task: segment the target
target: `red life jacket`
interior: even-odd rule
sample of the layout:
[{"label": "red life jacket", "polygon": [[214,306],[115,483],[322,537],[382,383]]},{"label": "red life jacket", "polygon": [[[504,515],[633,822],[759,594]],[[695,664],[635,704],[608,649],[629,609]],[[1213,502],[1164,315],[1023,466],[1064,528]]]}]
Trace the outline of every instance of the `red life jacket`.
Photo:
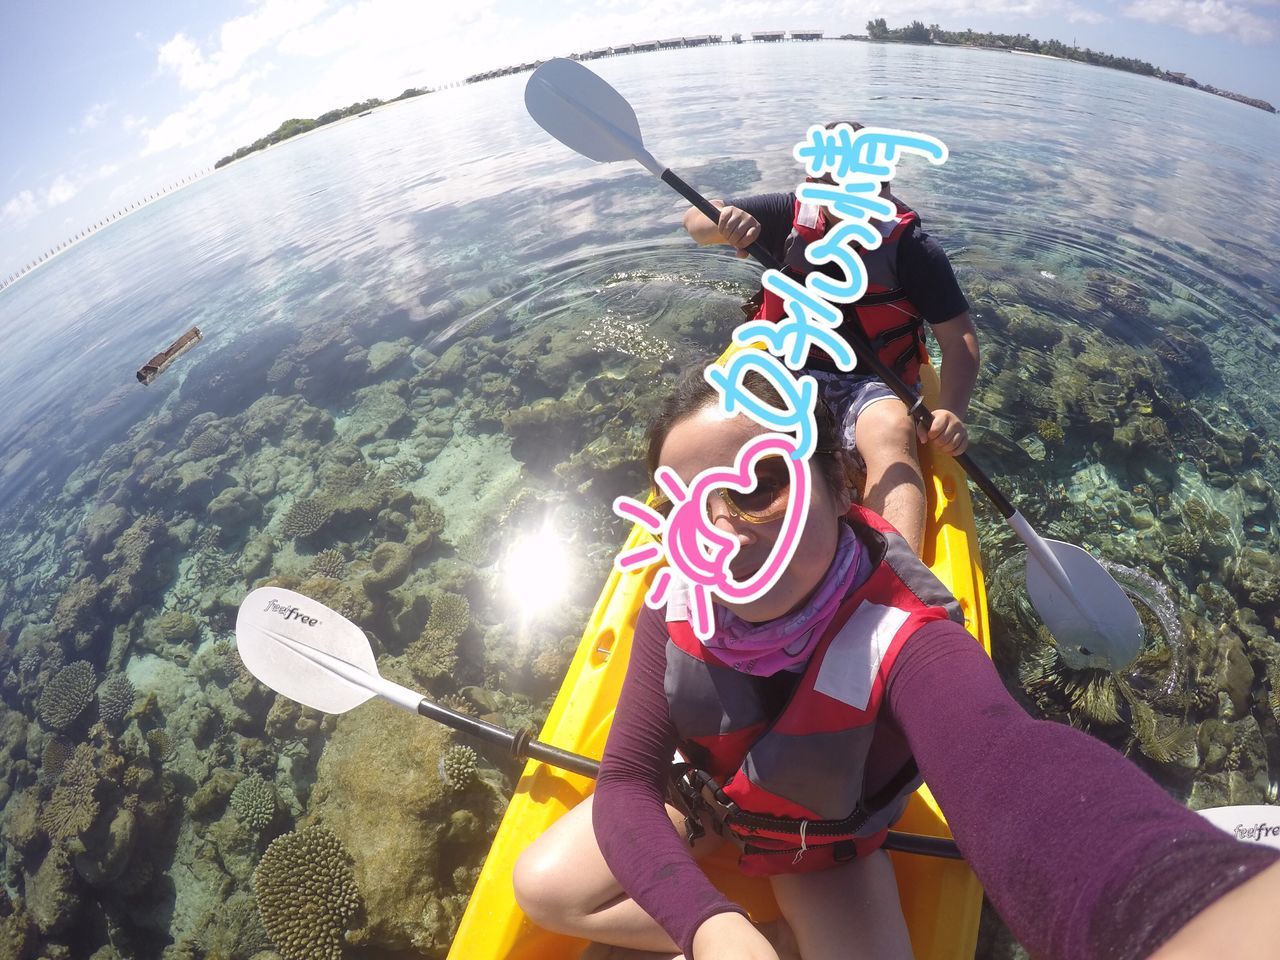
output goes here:
[{"label": "red life jacket", "polygon": [[877,849],[921,782],[907,743],[899,736],[876,744],[888,752],[898,773],[870,795],[864,782],[871,745],[877,734],[877,718],[896,657],[904,642],[927,623],[948,619],[964,622],[958,603],[895,530],[878,515],[854,505],[848,516],[875,566],[870,576],[844,603],[818,643],[795,688],[780,710],[769,705],[777,679],[738,672],[720,661],[695,636],[687,620],[669,621],[665,687],[682,754],[699,773],[693,778],[742,850],[740,867],[748,876],[819,870]]},{"label": "red life jacket", "polygon": [[[918,218],[912,210],[881,224],[882,244],[874,250],[854,249],[863,263],[868,279],[867,291],[856,303],[839,305],[845,320],[836,331],[848,341],[852,328],[860,328],[883,362],[892,369],[910,386],[918,381],[920,364],[928,356],[924,344],[922,314],[898,284],[896,267],[899,239]],[[807,246],[821,239],[828,230],[825,211],[821,206],[804,204],[797,198],[794,202],[793,228],[784,245],[784,271],[799,281],[816,268],[803,256]],[[784,301],[771,291],[762,290],[763,300],[753,318],[776,322],[785,316]],[[826,353],[815,349],[810,355],[807,366],[836,370]]]}]

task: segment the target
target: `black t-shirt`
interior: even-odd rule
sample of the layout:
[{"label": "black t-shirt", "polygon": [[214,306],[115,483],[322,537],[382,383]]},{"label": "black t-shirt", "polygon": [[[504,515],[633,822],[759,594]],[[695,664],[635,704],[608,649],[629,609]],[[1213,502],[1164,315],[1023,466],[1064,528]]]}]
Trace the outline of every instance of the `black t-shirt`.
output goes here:
[{"label": "black t-shirt", "polygon": [[[935,324],[947,321],[968,310],[969,305],[958,284],[948,259],[940,244],[927,234],[917,220],[899,239],[896,269],[899,284],[928,323]],[[726,201],[754,216],[761,225],[760,242],[780,261],[784,261],[785,241],[793,228],[795,193],[773,193]],[[894,198],[900,210],[910,210],[906,205]]]}]

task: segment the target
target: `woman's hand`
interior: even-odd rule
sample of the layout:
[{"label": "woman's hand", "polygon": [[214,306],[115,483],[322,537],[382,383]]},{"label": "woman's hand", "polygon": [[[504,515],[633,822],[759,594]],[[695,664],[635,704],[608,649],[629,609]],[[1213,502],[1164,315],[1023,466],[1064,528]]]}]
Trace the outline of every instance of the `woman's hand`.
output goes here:
[{"label": "woman's hand", "polygon": [[744,915],[733,911],[714,915],[703,922],[695,933],[693,941],[693,954],[696,960],[779,960],[777,953],[768,941]]}]

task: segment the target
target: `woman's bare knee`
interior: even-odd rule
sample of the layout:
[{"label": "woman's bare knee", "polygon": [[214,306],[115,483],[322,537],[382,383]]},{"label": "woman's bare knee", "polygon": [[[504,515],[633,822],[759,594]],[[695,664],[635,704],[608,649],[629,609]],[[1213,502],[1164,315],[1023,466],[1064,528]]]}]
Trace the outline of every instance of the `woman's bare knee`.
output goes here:
[{"label": "woman's bare knee", "polygon": [[512,877],[515,898],[518,905],[534,922],[549,929],[555,929],[570,910],[570,905],[563,900],[564,884],[556,881],[567,866],[554,852],[545,850],[535,841],[517,858]]}]

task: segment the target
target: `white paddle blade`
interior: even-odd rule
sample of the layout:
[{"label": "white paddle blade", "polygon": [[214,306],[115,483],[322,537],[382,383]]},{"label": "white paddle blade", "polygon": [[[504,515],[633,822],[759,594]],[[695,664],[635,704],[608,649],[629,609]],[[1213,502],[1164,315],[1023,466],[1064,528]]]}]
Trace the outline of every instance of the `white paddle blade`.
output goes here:
[{"label": "white paddle blade", "polygon": [[[355,681],[365,673],[375,682],[379,679],[375,659],[366,636],[355,624],[311,598],[283,588],[269,587],[252,591],[241,604],[236,623],[237,648],[246,667],[260,682],[293,700],[326,713],[342,713],[371,699],[376,692]],[[320,651],[350,666],[345,677],[307,657],[306,650]]]},{"label": "white paddle blade", "polygon": [[534,71],[526,85],[525,102],[529,114],[549,134],[571,149],[597,162],[609,162],[647,157],[637,118],[630,104],[612,87],[588,68],[575,61],[558,58],[545,62]]},{"label": "white paddle blade", "polygon": [[1231,834],[1238,840],[1257,843],[1280,850],[1280,807],[1271,805],[1239,805],[1204,809],[1197,811],[1215,826]]},{"label": "white paddle blade", "polygon": [[1044,543],[1063,568],[1069,582],[1070,591],[1065,593],[1032,552],[1027,558],[1027,587],[1032,603],[1055,640],[1062,659],[1072,669],[1101,668],[1117,671],[1127,668],[1140,653],[1143,637],[1141,621],[1129,597],[1094,557],[1077,545],[1045,538]]}]

